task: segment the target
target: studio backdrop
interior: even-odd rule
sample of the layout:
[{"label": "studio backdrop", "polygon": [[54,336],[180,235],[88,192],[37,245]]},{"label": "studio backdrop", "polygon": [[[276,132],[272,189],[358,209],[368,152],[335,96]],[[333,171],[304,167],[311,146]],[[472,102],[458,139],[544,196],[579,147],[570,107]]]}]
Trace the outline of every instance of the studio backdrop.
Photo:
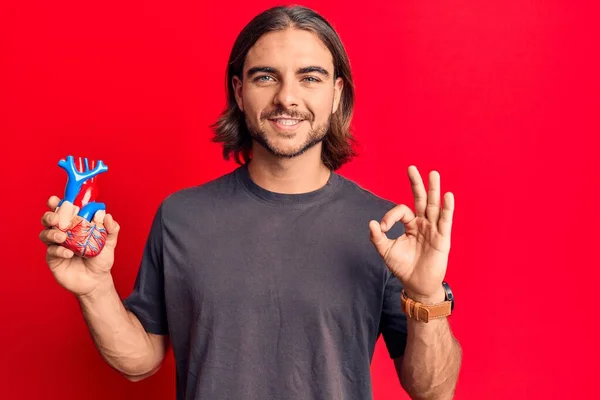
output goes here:
[{"label": "studio backdrop", "polygon": [[[599,358],[592,305],[598,301],[598,226],[597,197],[599,142],[598,25],[594,10],[578,1],[423,1],[380,0],[364,1],[303,1],[329,19],[345,43],[355,78],[356,104],[353,126],[360,156],[337,172],[383,197],[414,207],[406,168],[414,163],[425,177],[433,169],[441,174],[442,191],[454,193],[456,207],[447,277],[456,297],[456,307],[449,321],[465,352],[456,399],[588,399],[598,370],[590,361]],[[175,399],[175,371],[171,352],[159,373],[137,384],[127,381],[105,364],[95,349],[75,298],[57,285],[45,263],[45,248],[38,238],[48,196],[63,194],[67,174],[56,163],[69,154],[104,161],[110,170],[98,177],[99,197],[122,226],[112,275],[122,298],[131,292],[152,218],[161,201],[172,192],[209,181],[237,167],[233,161],[225,161],[209,127],[225,106],[225,68],[232,44],[243,26],[254,16],[278,1],[106,1],[102,2],[10,0],[0,4],[0,98],[1,176],[0,331],[0,399]],[[373,393],[376,400],[405,399],[384,345],[380,339],[372,364]]]}]

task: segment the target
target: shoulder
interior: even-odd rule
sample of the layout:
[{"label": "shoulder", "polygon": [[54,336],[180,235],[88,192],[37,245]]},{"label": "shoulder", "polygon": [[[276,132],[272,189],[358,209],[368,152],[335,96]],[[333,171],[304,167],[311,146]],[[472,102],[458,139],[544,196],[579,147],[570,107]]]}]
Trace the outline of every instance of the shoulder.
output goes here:
[{"label": "shoulder", "polygon": [[[389,199],[376,194],[350,179],[341,176],[341,183],[340,198],[345,210],[344,214],[350,218],[364,224],[371,220],[381,221],[385,214],[394,208],[397,204]],[[404,227],[402,223],[398,223],[393,226],[389,233],[395,237],[402,235],[404,232]]]},{"label": "shoulder", "polygon": [[160,208],[162,213],[172,214],[191,209],[198,210],[208,208],[212,205],[222,203],[223,198],[228,194],[234,193],[237,183],[236,170],[234,170],[195,186],[187,187],[176,191],[167,196],[161,203]]},{"label": "shoulder", "polygon": [[350,204],[356,205],[362,208],[370,209],[374,211],[382,211],[386,212],[397,204],[390,200],[375,193],[354,181],[346,177],[339,175],[341,182],[341,189],[340,191],[344,199],[348,200]]}]

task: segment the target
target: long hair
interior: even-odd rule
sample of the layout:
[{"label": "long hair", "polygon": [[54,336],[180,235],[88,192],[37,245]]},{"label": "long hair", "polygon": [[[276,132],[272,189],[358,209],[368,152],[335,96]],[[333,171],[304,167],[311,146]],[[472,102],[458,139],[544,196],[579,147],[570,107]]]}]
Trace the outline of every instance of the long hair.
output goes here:
[{"label": "long hair", "polygon": [[316,34],[332,54],[334,66],[334,79],[341,77],[344,82],[339,108],[331,117],[329,130],[323,141],[322,160],[329,169],[336,170],[356,155],[354,148],[356,141],[351,132],[351,122],[354,106],[354,86],[348,56],[338,35],[330,24],[321,16],[311,9],[300,6],[277,6],[264,11],[252,19],[240,33],[234,44],[229,58],[226,77],[227,105],[215,123],[211,126],[215,134],[212,141],[223,145],[223,157],[227,160],[233,155],[237,163],[241,165],[248,162],[251,158],[252,139],[247,127],[244,113],[239,109],[236,101],[232,79],[236,76],[242,79],[244,62],[251,47],[266,33],[293,28],[308,31]]}]

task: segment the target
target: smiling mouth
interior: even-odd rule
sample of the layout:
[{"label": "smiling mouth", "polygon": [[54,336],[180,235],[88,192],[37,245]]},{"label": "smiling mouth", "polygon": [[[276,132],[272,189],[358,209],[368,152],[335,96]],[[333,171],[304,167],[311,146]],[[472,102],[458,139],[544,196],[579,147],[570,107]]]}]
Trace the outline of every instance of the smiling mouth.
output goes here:
[{"label": "smiling mouth", "polygon": [[301,126],[304,121],[303,119],[281,118],[274,118],[268,120],[273,126],[276,130],[280,131],[289,132],[295,131]]},{"label": "smiling mouth", "polygon": [[275,118],[270,120],[278,124],[286,126],[293,126],[297,125],[303,121],[304,120],[298,119],[293,119],[279,118]]}]

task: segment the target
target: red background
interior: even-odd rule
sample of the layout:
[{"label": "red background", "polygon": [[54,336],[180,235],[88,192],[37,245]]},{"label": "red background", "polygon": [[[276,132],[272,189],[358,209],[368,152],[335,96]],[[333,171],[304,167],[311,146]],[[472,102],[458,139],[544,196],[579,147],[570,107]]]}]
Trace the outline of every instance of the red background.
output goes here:
[{"label": "red background", "polygon": [[[456,399],[591,399],[597,373],[598,345],[594,343],[599,282],[597,197],[599,142],[598,14],[579,1],[378,1],[361,4],[304,1],[333,22],[347,48],[355,75],[357,99],[354,127],[362,155],[339,172],[384,197],[413,206],[406,168],[415,163],[423,175],[436,168],[442,176],[442,190],[454,192],[456,207],[448,277],[458,301],[451,324],[465,351]],[[129,383],[106,365],[95,350],[75,299],[57,285],[44,263],[45,248],[38,239],[46,199],[52,194],[62,195],[66,174],[55,164],[68,154],[104,159],[110,170],[99,178],[100,197],[122,226],[114,273],[117,288],[123,297],[131,290],[152,216],[163,197],[176,190],[205,182],[236,167],[222,160],[219,146],[210,143],[210,125],[224,104],[224,72],[230,47],[241,28],[252,16],[276,2],[143,2],[139,1],[90,3],[19,0],[0,5],[0,126],[3,142],[0,166],[2,197],[0,304],[0,397],[8,399],[174,399],[174,370],[171,353],[158,375],[139,383]],[[404,398],[381,340],[372,366],[375,400]]]}]

